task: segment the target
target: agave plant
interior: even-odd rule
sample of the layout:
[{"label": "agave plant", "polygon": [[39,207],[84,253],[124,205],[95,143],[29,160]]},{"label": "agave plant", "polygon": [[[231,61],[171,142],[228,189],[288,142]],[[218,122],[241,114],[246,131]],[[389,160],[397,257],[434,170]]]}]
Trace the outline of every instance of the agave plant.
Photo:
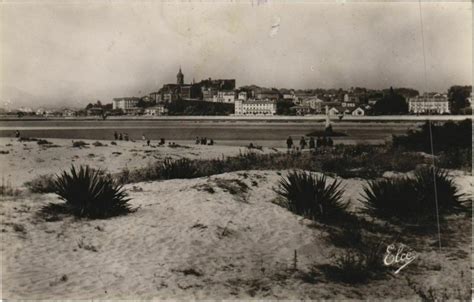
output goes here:
[{"label": "agave plant", "polygon": [[365,196],[363,196],[362,202],[365,207],[364,211],[368,214],[383,218],[408,218],[415,214],[415,204],[413,203],[417,196],[415,184],[413,180],[406,178],[396,178],[394,179],[383,179],[375,181],[368,181],[367,185],[363,188]]},{"label": "agave plant", "polygon": [[[438,168],[429,167],[416,170],[414,178],[405,177],[392,179],[384,179],[376,181],[370,181],[364,188],[365,195],[361,201],[365,204],[365,212],[385,219],[409,222],[424,222],[436,219],[437,214],[441,219],[445,214],[458,213],[466,209],[465,202],[463,195],[459,193],[452,179],[447,172],[445,172]],[[438,204],[438,211],[435,210]]]},{"label": "agave plant", "polygon": [[73,165],[69,173],[65,171],[61,174],[57,176],[54,182],[54,192],[60,196],[66,203],[66,208],[75,215],[80,217],[99,218],[104,218],[127,213],[131,211],[128,205],[128,201],[127,194],[121,185],[118,184],[110,177],[105,176],[102,171],[89,168],[89,166],[81,166],[78,171]]},{"label": "agave plant", "polygon": [[[415,184],[419,193],[418,200],[420,206],[429,207],[430,203],[432,209],[436,199],[438,206],[438,210],[442,215],[446,214],[459,213],[467,209],[467,201],[464,194],[460,193],[453,180],[445,170],[435,167],[424,167],[415,171]],[[435,211],[432,211],[433,215],[437,215]]]},{"label": "agave plant", "polygon": [[336,180],[329,184],[325,176],[314,176],[309,173],[294,171],[289,173],[287,177],[281,179],[279,188],[276,192],[286,200],[285,206],[291,211],[297,214],[313,219],[328,219],[337,217],[345,211],[348,205],[342,199],[343,190],[341,188],[341,182]]}]

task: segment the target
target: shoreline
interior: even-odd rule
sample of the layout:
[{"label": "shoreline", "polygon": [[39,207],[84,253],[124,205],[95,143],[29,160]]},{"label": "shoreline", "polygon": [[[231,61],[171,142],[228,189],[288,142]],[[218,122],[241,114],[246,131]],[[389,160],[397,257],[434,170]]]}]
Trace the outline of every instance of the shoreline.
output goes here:
[{"label": "shoreline", "polygon": [[[25,117],[21,118],[15,117],[0,116],[0,122],[19,121],[101,121],[105,122],[110,121],[125,121],[129,120],[136,121],[234,121],[266,122],[281,121],[304,122],[324,122],[326,119],[326,115],[289,116],[274,115],[276,116],[109,116],[105,120],[97,116],[89,117]],[[377,116],[344,116],[341,121],[362,122],[375,122],[380,121],[382,122],[391,121],[395,122],[400,121],[415,121],[415,122],[428,120],[437,121],[460,120],[471,119],[473,115],[382,115]],[[336,115],[329,118],[333,121],[340,121]]]}]

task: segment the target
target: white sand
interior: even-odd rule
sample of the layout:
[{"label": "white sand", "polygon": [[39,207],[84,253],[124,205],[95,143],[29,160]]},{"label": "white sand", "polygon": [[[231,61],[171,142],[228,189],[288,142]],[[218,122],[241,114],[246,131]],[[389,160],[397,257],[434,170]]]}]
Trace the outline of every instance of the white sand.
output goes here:
[{"label": "white sand", "polygon": [[[173,180],[132,184],[126,186],[131,198],[131,205],[139,210],[128,215],[104,220],[76,220],[72,218],[47,222],[35,216],[41,207],[50,202],[60,202],[54,194],[32,194],[25,192],[16,197],[2,197],[0,204],[2,244],[2,299],[230,299],[293,299],[394,298],[413,299],[419,297],[406,283],[407,274],[419,287],[442,286],[453,289],[470,287],[469,258],[471,243],[464,228],[471,223],[466,221],[455,235],[457,245],[445,247],[441,253],[430,247],[431,241],[420,243],[420,261],[413,265],[412,271],[359,285],[349,285],[331,282],[320,275],[314,283],[305,282],[300,276],[313,264],[332,263],[331,257],[338,249],[325,240],[325,231],[320,227],[311,227],[311,223],[275,204],[275,189],[281,177],[276,171],[245,171],[188,180]],[[50,140],[63,147],[43,150],[34,142],[26,143],[30,149],[24,160],[15,158],[23,154],[23,145],[12,147],[13,153],[1,155],[2,172],[5,168],[12,183],[21,185],[26,179],[67,168],[71,163],[83,163],[120,170],[121,166],[138,167],[151,160],[151,156],[143,157],[145,152],[129,150],[147,148],[123,142],[117,147],[92,147],[85,149],[73,148],[63,140]],[[193,146],[179,151],[179,156],[211,158],[226,154],[238,154],[240,148],[224,147]],[[351,179],[342,181],[346,191],[343,198],[351,201],[351,209],[358,210],[363,180]],[[466,192],[472,192],[473,177],[457,171],[456,182]],[[241,181],[249,187],[248,193],[232,194],[225,190],[225,186],[235,186]],[[177,149],[163,147],[154,149],[158,157],[176,156]],[[292,272],[295,250],[297,254],[298,273]],[[111,157],[112,149],[129,155]],[[11,142],[1,141],[1,150],[7,149],[4,144]],[[90,153],[95,153],[94,157],[86,157]],[[464,280],[459,274],[464,271]]]},{"label": "white sand", "polygon": [[[180,145],[184,147],[170,148],[167,143],[163,146],[148,147],[143,141],[116,141],[117,145],[111,145],[111,141],[100,141],[104,146],[96,147],[92,144],[96,140],[82,140],[90,145],[83,148],[72,147],[72,140],[64,139],[46,139],[58,147],[45,147],[34,141],[28,142],[20,142],[16,139],[8,138],[0,138],[0,151],[8,151],[8,154],[0,154],[0,165],[1,177],[4,184],[9,184],[13,187],[19,187],[36,176],[47,174],[56,174],[65,169],[69,169],[71,165],[79,166],[85,164],[108,171],[112,173],[120,171],[125,167],[132,169],[143,167],[160,160],[167,158],[211,159],[232,156],[247,152],[247,148],[241,147],[216,145],[212,146],[202,145]],[[263,152],[275,152],[274,149],[264,148]]]}]

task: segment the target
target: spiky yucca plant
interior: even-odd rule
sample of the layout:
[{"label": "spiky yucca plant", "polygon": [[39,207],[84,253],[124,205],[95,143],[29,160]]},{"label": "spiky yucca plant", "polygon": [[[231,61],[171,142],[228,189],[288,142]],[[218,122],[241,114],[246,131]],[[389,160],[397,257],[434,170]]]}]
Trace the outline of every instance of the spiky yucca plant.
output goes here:
[{"label": "spiky yucca plant", "polygon": [[[464,194],[460,193],[452,178],[447,171],[436,167],[424,167],[415,171],[416,186],[419,193],[419,200],[420,205],[431,204],[435,201],[435,184],[436,188],[438,207],[441,214],[446,214],[459,213],[465,211],[467,208],[467,201]],[[434,211],[431,212],[435,215]]]},{"label": "spiky yucca plant", "polygon": [[435,181],[439,216],[441,219],[445,214],[457,213],[466,209],[464,202],[463,195],[459,193],[452,179],[448,173],[438,168],[426,167],[416,171],[414,178],[405,177],[392,179],[384,179],[376,181],[369,181],[364,188],[365,195],[361,200],[365,206],[365,212],[386,219],[418,223],[436,220],[437,213],[436,210],[435,187]]},{"label": "spiky yucca plant", "polygon": [[103,175],[102,171],[92,169],[88,166],[80,166],[79,170],[72,166],[70,172],[63,171],[54,181],[54,192],[60,196],[66,203],[65,206],[67,210],[76,216],[94,218],[104,218],[124,214],[131,211],[127,203],[130,199],[127,198],[127,194],[121,185],[118,184],[110,177]]},{"label": "spiky yucca plant", "polygon": [[281,179],[279,188],[276,192],[286,200],[285,206],[291,211],[297,214],[312,219],[328,219],[335,218],[344,213],[348,205],[342,199],[343,190],[341,188],[341,182],[336,180],[329,184],[325,176],[313,176],[312,174],[304,172],[293,171]]}]

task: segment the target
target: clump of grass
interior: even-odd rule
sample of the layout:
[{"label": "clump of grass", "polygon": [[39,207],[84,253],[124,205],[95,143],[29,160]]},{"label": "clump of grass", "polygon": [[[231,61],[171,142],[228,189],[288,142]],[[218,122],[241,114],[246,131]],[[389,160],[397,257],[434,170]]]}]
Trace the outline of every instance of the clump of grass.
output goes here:
[{"label": "clump of grass", "polygon": [[89,145],[89,144],[83,141],[73,141],[73,147],[79,148],[84,147],[88,145]]},{"label": "clump of grass", "polygon": [[321,171],[336,173],[339,177],[350,178],[359,177],[367,179],[374,179],[381,176],[384,172],[389,171],[408,172],[416,169],[419,164],[427,163],[428,160],[420,154],[412,152],[404,152],[400,150],[388,148],[387,146],[376,146],[364,145],[346,146],[338,145],[333,153],[317,154],[316,158],[322,162]]},{"label": "clump of grass", "polygon": [[13,187],[9,179],[8,181],[7,179],[6,183],[3,177],[2,178],[2,182],[0,186],[0,195],[3,196],[17,196],[21,194],[21,191],[18,189]]},{"label": "clump of grass", "polygon": [[50,193],[54,192],[55,189],[54,176],[53,174],[48,174],[44,175],[41,175],[28,182],[25,182],[25,185],[31,192],[36,193]]},{"label": "clump of grass", "polygon": [[358,248],[350,248],[332,257],[333,263],[326,265],[318,265],[312,267],[313,275],[316,270],[321,269],[326,276],[333,281],[353,284],[366,282],[368,280],[382,277],[387,270],[383,263],[383,255],[384,249],[383,242],[369,242]]},{"label": "clump of grass", "polygon": [[39,139],[38,141],[37,139],[37,144],[40,145],[47,145],[52,144],[52,143],[44,139]]},{"label": "clump of grass", "polygon": [[311,173],[292,171],[287,176],[282,178],[280,182],[279,187],[276,191],[284,200],[283,206],[294,213],[314,220],[323,219],[323,220],[336,218],[344,214],[348,204],[342,200],[342,196],[343,192],[340,181],[335,180],[329,184],[325,176],[313,176]]},{"label": "clump of grass", "polygon": [[432,141],[436,142],[434,146],[434,152],[439,153],[437,152],[459,149],[472,149],[472,119],[466,119],[462,121],[450,121],[438,123],[426,121],[419,129],[408,131],[406,135],[398,136],[393,136],[393,143],[394,147],[409,150],[423,151],[427,153],[431,153]]},{"label": "clump of grass", "polygon": [[327,240],[332,244],[338,247],[345,247],[343,248],[352,247],[359,247],[363,244],[363,240],[362,229],[359,224],[345,224],[342,228],[331,230],[328,234]]},{"label": "clump of grass", "polygon": [[[235,156],[216,159],[204,159],[192,160],[182,159],[175,161],[168,159],[164,165],[160,160],[148,167],[130,171],[127,183],[132,182],[158,180],[176,178],[189,178],[207,176],[235,171],[254,170],[276,170],[299,169],[318,172],[334,173],[341,177],[346,177],[350,178],[357,177],[372,179],[382,176],[384,172],[389,171],[407,172],[415,169],[417,165],[426,163],[427,159],[419,154],[395,150],[382,146],[358,145],[360,146],[338,146],[333,150],[318,151],[313,154],[307,153],[283,153],[261,154],[249,151]],[[113,152],[114,155],[119,155],[119,152]],[[178,169],[183,172],[175,173]]]},{"label": "clump of grass", "polygon": [[35,138],[25,137],[20,137],[19,140],[21,142],[26,141],[24,142],[37,141],[39,140]]},{"label": "clump of grass", "polygon": [[238,179],[228,179],[230,180],[224,179],[216,179],[215,182],[218,187],[229,193],[233,195],[239,194],[247,192],[249,188],[247,184],[244,182]]},{"label": "clump of grass", "polygon": [[106,176],[99,170],[94,170],[86,166],[81,166],[78,171],[73,165],[69,173],[65,171],[54,180],[54,191],[61,199],[65,201],[65,205],[51,205],[45,210],[58,210],[66,213],[70,213],[78,217],[97,218],[105,218],[125,214],[132,211],[128,204],[129,199],[127,194],[121,185],[117,184],[111,177]]},{"label": "clump of grass", "polygon": [[441,152],[438,158],[438,165],[443,168],[456,169],[460,169],[471,172],[472,168],[472,148],[463,148],[465,149],[459,148],[461,149],[454,149]]},{"label": "clump of grass", "polygon": [[99,141],[94,141],[96,142],[92,143],[93,146],[98,147],[107,146],[107,145],[102,143]]},{"label": "clump of grass", "polygon": [[437,215],[435,197],[435,193],[437,196],[439,217],[454,213],[458,213],[466,210],[465,201],[452,180],[448,173],[438,168],[426,167],[416,171],[414,178],[405,177],[390,179],[385,179],[374,181],[369,181],[364,188],[364,194],[362,201],[365,207],[364,211],[369,214],[392,221],[417,223],[428,223],[436,220]]},{"label": "clump of grass", "polygon": [[185,158],[174,161],[167,159],[163,162],[159,169],[159,175],[164,179],[186,179],[198,177],[200,176],[196,167],[191,160]]}]

